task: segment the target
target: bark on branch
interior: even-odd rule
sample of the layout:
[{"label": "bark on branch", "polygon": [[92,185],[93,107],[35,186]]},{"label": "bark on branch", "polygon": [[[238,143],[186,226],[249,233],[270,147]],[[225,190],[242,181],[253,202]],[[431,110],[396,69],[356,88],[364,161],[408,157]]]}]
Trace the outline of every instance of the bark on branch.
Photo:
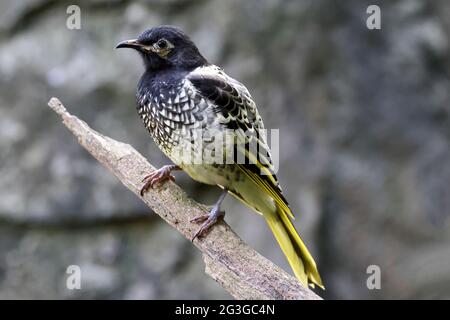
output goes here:
[{"label": "bark on branch", "polygon": [[[194,240],[194,245],[202,252],[205,265],[205,271],[236,299],[297,299],[304,300],[321,299],[314,292],[304,287],[293,277],[252,249],[239,238],[225,222],[221,222],[212,228],[206,237]],[[141,179],[155,168],[149,162],[130,145],[116,141],[93,130],[84,122],[69,113],[60,101],[56,98],[52,98],[48,104],[62,119],[64,124],[77,138],[79,143],[95,158],[108,169],[130,190],[140,197],[139,192],[142,185]],[[189,240],[199,225],[189,222],[193,217],[206,212],[205,207],[188,198],[185,192],[174,183],[168,181],[153,190],[149,190],[141,199],[156,213]]]}]

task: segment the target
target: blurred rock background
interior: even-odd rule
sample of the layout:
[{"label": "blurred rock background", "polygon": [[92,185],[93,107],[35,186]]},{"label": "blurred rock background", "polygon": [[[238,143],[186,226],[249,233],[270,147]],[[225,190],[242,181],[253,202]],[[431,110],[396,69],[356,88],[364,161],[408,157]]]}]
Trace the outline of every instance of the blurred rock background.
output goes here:
[{"label": "blurred rock background", "polygon": [[[167,162],[145,131],[135,111],[134,92],[143,67],[135,52],[113,50],[118,41],[136,36],[146,28],[162,24],[175,24],[187,32],[211,62],[223,66],[227,73],[245,83],[253,95],[268,128],[280,128],[280,179],[297,218],[296,223],[316,258],[327,287],[324,298],[450,298],[450,183],[450,91],[449,80],[450,2],[443,0],[351,1],[199,0],[97,1],[10,0],[0,2],[0,298],[113,298],[118,299],[231,298],[221,287],[204,274],[200,255],[180,236],[140,202],[78,145],[46,105],[51,96],[58,96],[70,110],[103,134],[131,144],[158,166]],[[227,220],[240,236],[266,257],[289,270],[279,249],[262,220],[231,198],[226,200]],[[220,192],[215,188],[199,185],[180,173],[177,181],[197,200],[211,205]],[[372,32],[366,28],[367,5],[378,4],[382,11],[382,30]],[[82,269],[82,290],[66,290],[66,268],[74,263]],[[81,30],[66,29],[66,8],[73,3],[81,7]],[[367,290],[367,266],[379,265],[382,273],[381,290]]]}]

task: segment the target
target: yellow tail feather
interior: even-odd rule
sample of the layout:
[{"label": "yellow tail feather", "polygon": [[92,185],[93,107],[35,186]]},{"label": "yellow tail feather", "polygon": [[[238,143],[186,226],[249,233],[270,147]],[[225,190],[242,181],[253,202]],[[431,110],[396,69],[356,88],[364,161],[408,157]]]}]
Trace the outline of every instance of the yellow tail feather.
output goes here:
[{"label": "yellow tail feather", "polygon": [[322,281],[317,269],[315,261],[309,252],[286,213],[277,205],[277,212],[268,213],[262,212],[267,222],[296,276],[305,286],[311,285],[313,288],[315,284],[324,289]]}]

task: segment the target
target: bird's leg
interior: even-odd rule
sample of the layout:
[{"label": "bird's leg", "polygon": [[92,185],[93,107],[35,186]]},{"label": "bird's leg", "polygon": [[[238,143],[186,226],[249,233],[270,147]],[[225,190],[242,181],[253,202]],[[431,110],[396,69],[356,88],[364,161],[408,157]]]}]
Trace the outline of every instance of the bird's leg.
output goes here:
[{"label": "bird's leg", "polygon": [[192,222],[198,223],[203,222],[201,226],[193,236],[192,241],[199,236],[203,236],[212,226],[225,216],[225,212],[220,209],[221,204],[229,191],[225,188],[222,193],[210,212],[206,214],[201,215],[190,220]]},{"label": "bird's leg", "polygon": [[141,196],[150,188],[154,188],[152,187],[157,183],[164,182],[162,181],[168,180],[175,181],[175,177],[171,174],[172,171],[177,170],[181,170],[180,166],[174,165],[166,165],[152,172],[143,179],[142,182],[145,182],[140,192]]}]

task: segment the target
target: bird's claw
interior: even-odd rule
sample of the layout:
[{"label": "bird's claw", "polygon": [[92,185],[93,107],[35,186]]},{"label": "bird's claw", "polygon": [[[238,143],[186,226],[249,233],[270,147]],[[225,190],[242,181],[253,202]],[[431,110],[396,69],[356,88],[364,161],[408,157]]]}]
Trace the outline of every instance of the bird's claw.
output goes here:
[{"label": "bird's claw", "polygon": [[204,236],[210,228],[220,220],[222,220],[225,214],[225,212],[217,208],[213,208],[210,213],[201,215],[190,220],[190,222],[196,223],[200,223],[203,222],[203,223],[199,229],[198,229],[194,235],[191,240],[192,242],[198,237]]},{"label": "bird's claw", "polygon": [[210,214],[208,213],[206,214],[200,215],[190,220],[191,223],[200,223],[205,221],[209,218]]},{"label": "bird's claw", "polygon": [[163,167],[152,172],[143,179],[142,182],[145,182],[140,192],[141,196],[143,196],[145,192],[152,188],[158,183],[160,183],[166,180],[168,180],[175,181],[175,177],[171,174],[171,169],[166,166]]}]

